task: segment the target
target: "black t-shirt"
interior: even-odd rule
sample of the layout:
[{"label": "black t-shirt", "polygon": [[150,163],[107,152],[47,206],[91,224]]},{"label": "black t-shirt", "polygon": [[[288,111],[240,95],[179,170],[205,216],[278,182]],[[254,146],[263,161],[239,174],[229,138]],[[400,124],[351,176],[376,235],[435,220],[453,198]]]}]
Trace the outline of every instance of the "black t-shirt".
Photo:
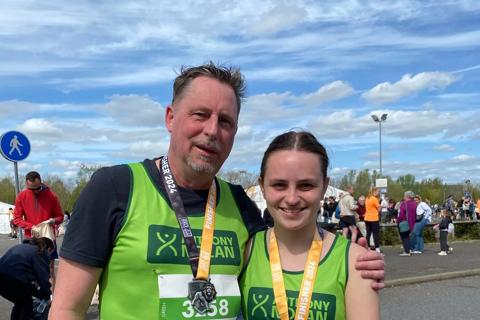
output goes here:
[{"label": "black t-shirt", "polygon": [[[130,168],[126,165],[119,165],[99,169],[85,187],[75,205],[63,243],[60,253],[61,257],[83,264],[101,268],[105,267],[111,254],[115,240],[122,226],[129,198],[132,176]],[[241,186],[229,184],[241,213],[242,218],[250,236],[265,228],[258,207],[248,198]],[[178,187],[187,215],[198,214],[204,212],[208,195],[208,190],[193,190]],[[155,159],[145,159],[143,164],[148,174],[159,192],[165,195],[165,190],[160,173],[155,164]],[[217,203],[221,196],[219,190],[217,198]],[[168,196],[163,197],[168,201]]]}]

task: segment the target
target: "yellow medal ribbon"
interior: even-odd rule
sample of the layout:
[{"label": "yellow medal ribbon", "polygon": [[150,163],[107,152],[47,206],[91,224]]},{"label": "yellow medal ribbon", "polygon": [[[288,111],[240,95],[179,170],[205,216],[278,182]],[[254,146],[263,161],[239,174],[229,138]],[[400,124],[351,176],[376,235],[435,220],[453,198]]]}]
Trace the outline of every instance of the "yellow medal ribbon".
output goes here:
[{"label": "yellow medal ribbon", "polygon": [[198,270],[197,271],[196,279],[209,280],[209,273],[213,241],[214,230],[215,222],[216,198],[216,185],[214,180],[209,191],[207,203],[206,205],[204,221],[202,233],[202,237],[199,256]]},{"label": "yellow medal ribbon", "polygon": [[[316,232],[310,248],[304,270],[304,272],[296,307],[295,319],[308,319],[310,303],[322,250],[322,245],[323,241],[319,238],[318,232]],[[269,253],[270,257],[270,265],[272,276],[272,281],[276,306],[281,320],[289,320],[286,292],[284,282],[277,241],[273,229],[272,229],[270,233]]]}]

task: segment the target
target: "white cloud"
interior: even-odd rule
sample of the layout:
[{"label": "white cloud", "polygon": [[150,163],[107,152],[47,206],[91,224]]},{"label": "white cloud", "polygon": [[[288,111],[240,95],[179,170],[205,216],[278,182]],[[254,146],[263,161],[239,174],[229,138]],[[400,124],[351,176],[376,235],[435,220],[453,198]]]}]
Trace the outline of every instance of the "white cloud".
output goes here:
[{"label": "white cloud", "polygon": [[442,144],[434,147],[434,150],[442,152],[454,152],[456,149],[452,146],[448,144]]},{"label": "white cloud", "polygon": [[83,162],[77,160],[71,161],[70,161],[63,159],[56,159],[52,161],[51,160],[50,165],[53,167],[60,168],[64,170],[69,170],[77,172],[80,167],[85,163],[81,163]]},{"label": "white cloud", "polygon": [[236,137],[236,139],[240,139],[245,137],[246,138],[250,137],[252,133],[252,127],[249,125],[245,125],[247,126],[239,126],[237,130]]},{"label": "white cloud", "polygon": [[456,156],[452,159],[456,160],[464,162],[462,161],[468,161],[474,159],[475,157],[469,155],[463,154]]},{"label": "white cloud", "polygon": [[249,33],[256,36],[261,35],[269,35],[274,34],[280,31],[287,30],[304,21],[307,11],[303,8],[293,5],[287,5],[281,2],[274,5],[274,7],[263,13],[259,16],[257,21],[253,21],[249,29]]},{"label": "white cloud", "polygon": [[354,93],[354,89],[349,85],[342,81],[337,80],[321,87],[316,91],[312,93],[301,96],[300,99],[302,102],[308,105],[319,105],[329,101],[332,101],[342,99],[351,95]]},{"label": "white cloud", "polygon": [[[449,159],[428,161],[383,161],[383,173],[395,179],[399,176],[407,174],[413,174],[417,180],[428,178],[440,178],[449,183],[457,183],[465,181],[466,178],[476,182],[480,168],[479,158],[471,155],[461,155]],[[378,166],[378,162],[372,161],[364,163],[364,168],[375,168]]]},{"label": "white cloud", "polygon": [[50,121],[46,119],[38,118],[33,118],[27,120],[17,128],[21,131],[26,133],[27,135],[36,136],[58,137],[62,136],[62,130],[57,127]]},{"label": "white cloud", "polygon": [[148,97],[144,96],[132,95],[125,96],[115,95],[110,98],[110,101],[105,106],[107,113],[121,124],[137,126],[159,126],[164,124],[165,108],[164,109],[160,103],[154,101]]},{"label": "white cloud", "polygon": [[362,95],[362,97],[372,103],[381,104],[397,101],[403,97],[412,95],[424,90],[432,90],[443,89],[455,81],[456,77],[450,73],[440,72],[423,72],[414,76],[407,74],[402,77],[402,79],[395,83],[385,82],[379,84]]},{"label": "white cloud", "polygon": [[39,106],[36,104],[24,101],[14,100],[4,101],[0,102],[0,119],[7,119],[11,120],[21,118],[26,114],[31,114],[39,110]]},{"label": "white cloud", "polygon": [[[403,138],[417,138],[436,135],[443,137],[447,137],[458,136],[466,133],[470,130],[464,128],[469,128],[474,122],[473,118],[468,114],[455,113],[432,110],[408,111],[397,110],[388,112],[388,119],[382,127],[385,134],[391,136],[395,136]],[[472,117],[480,116],[480,112],[477,111]],[[458,126],[460,122],[464,126]]]},{"label": "white cloud", "polygon": [[144,85],[167,81],[172,79],[176,76],[172,68],[166,66],[158,67],[147,67],[147,68],[135,66],[130,66],[123,68],[117,68],[114,74],[108,75],[100,74],[86,78],[74,78],[67,80],[59,78],[48,81],[50,84],[61,85],[69,90],[90,88],[93,87],[104,87],[134,85]]}]

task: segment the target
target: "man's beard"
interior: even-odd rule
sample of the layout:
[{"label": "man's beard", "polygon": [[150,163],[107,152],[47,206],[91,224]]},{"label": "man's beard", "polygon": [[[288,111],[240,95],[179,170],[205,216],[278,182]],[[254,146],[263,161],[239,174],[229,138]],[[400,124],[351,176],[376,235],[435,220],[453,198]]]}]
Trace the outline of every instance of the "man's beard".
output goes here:
[{"label": "man's beard", "polygon": [[215,163],[214,162],[210,162],[208,158],[206,157],[200,156],[201,163],[197,163],[197,161],[194,161],[191,157],[187,157],[186,162],[189,167],[195,172],[198,173],[216,175],[219,169]]},{"label": "man's beard", "polygon": [[[194,172],[202,174],[207,174],[216,175],[220,168],[223,163],[217,164],[214,159],[210,158],[207,156],[199,155],[199,159],[193,159],[192,155],[188,155],[186,159],[187,164]],[[219,142],[214,139],[209,139],[205,142],[196,142],[194,143],[214,150],[217,152],[217,157],[220,150]]]}]

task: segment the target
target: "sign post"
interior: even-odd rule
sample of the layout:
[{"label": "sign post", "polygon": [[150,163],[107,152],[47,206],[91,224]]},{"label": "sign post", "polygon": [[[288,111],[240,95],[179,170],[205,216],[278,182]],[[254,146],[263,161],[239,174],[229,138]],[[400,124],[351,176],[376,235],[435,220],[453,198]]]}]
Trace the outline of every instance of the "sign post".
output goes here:
[{"label": "sign post", "polygon": [[[18,175],[18,161],[21,161],[27,158],[30,153],[30,143],[27,137],[23,133],[16,131],[8,131],[1,136],[0,141],[0,152],[4,158],[8,160],[13,162],[14,166],[15,185],[16,191],[16,195],[17,197],[20,191]],[[19,239],[21,244],[23,240],[23,231],[20,227]]]}]

